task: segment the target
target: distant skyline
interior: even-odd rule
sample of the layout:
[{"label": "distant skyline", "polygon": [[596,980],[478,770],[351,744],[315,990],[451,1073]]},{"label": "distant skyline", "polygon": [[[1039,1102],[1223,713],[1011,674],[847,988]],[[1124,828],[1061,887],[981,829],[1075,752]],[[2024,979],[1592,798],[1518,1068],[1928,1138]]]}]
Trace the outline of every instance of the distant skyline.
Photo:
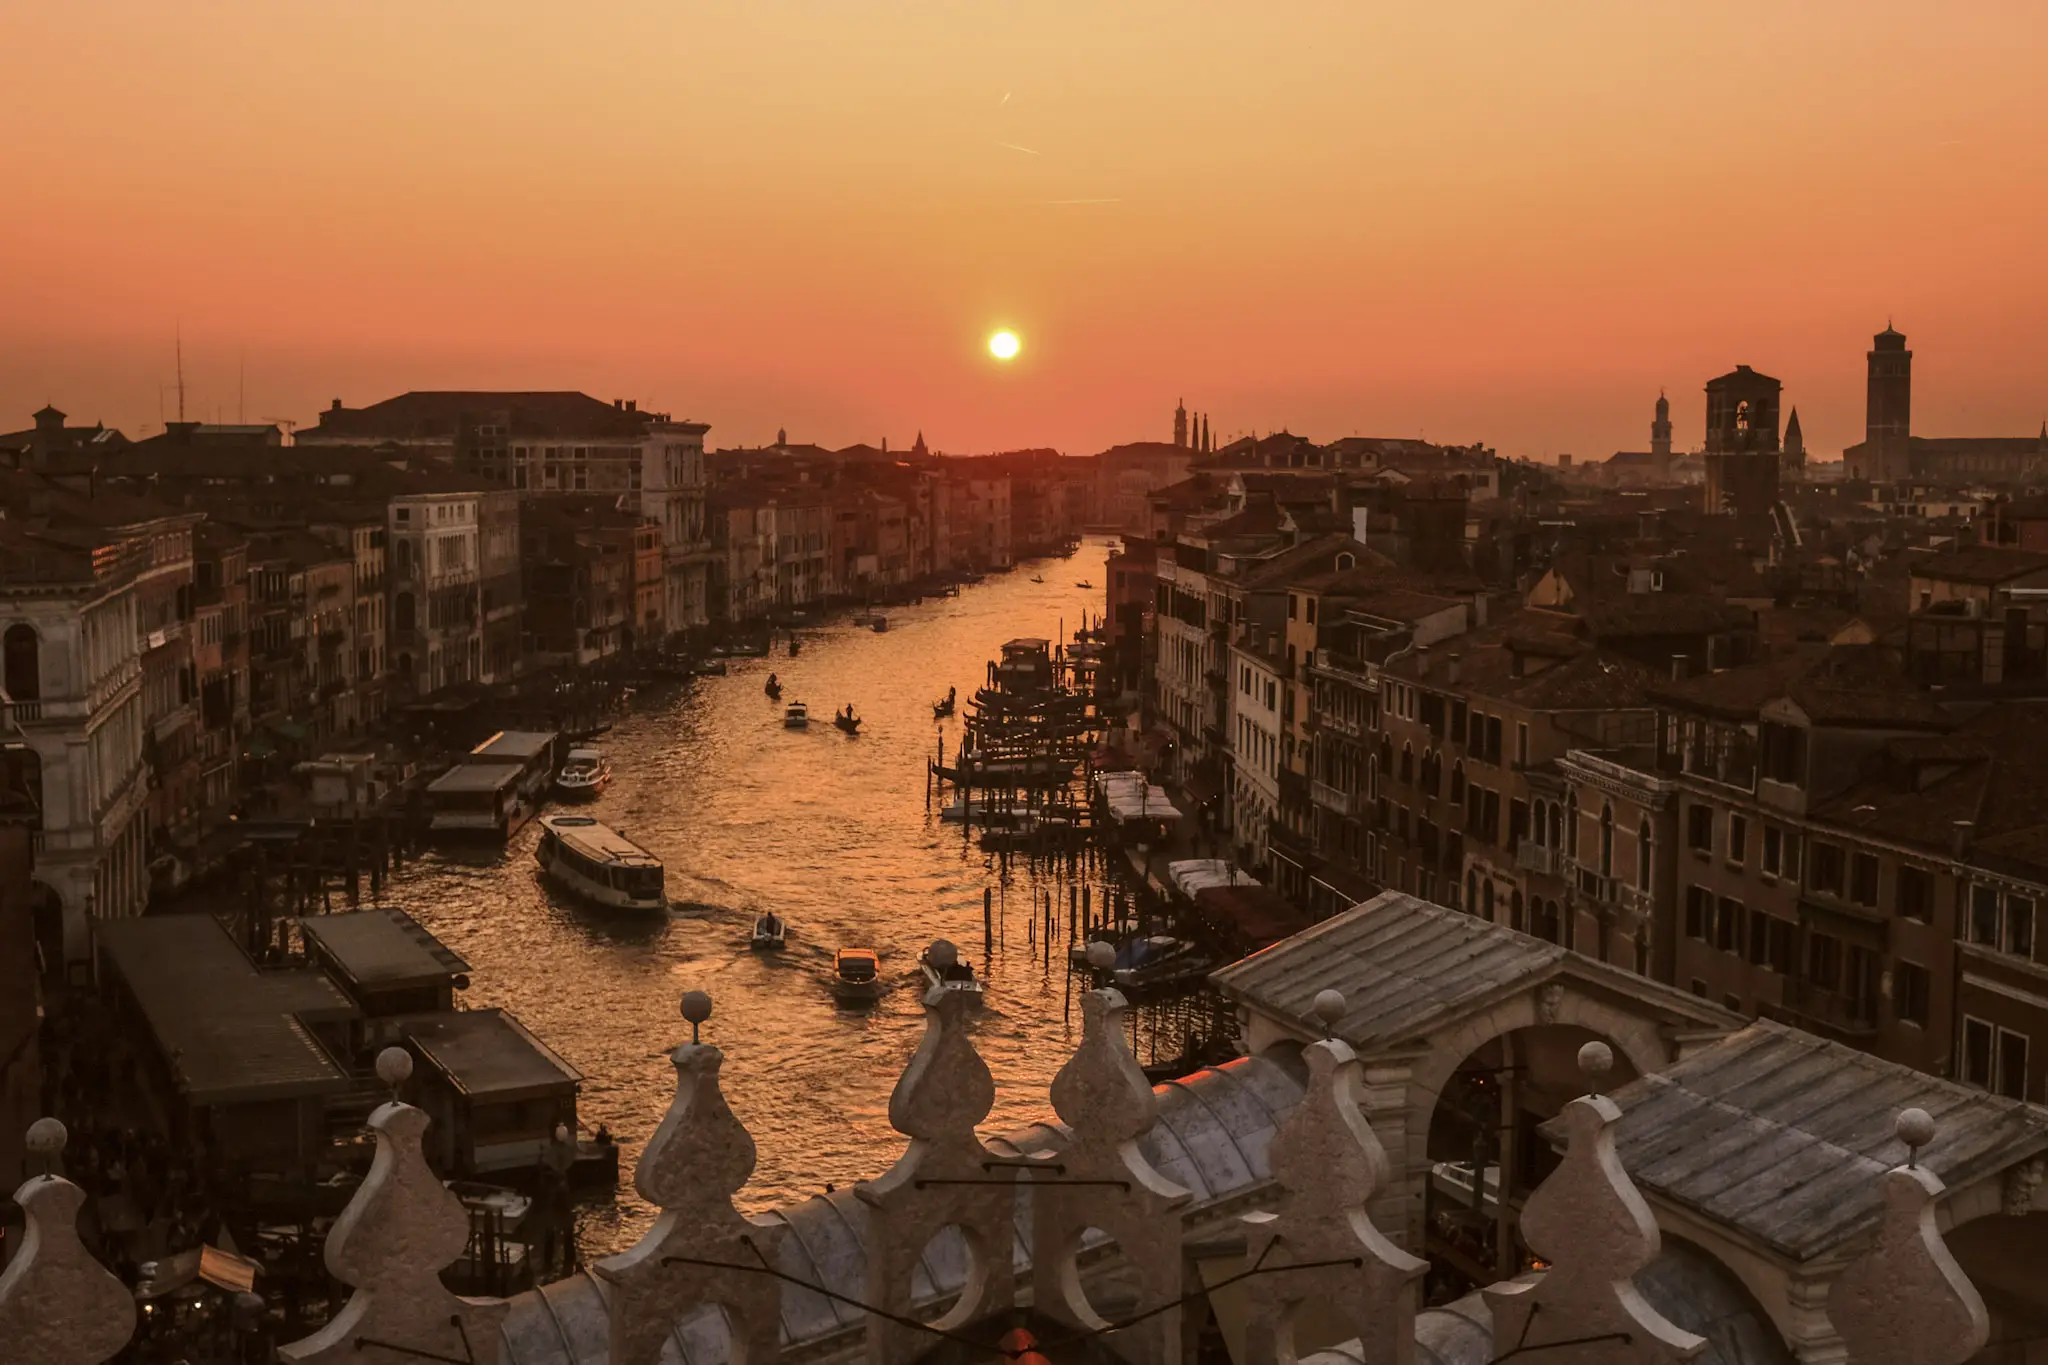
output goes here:
[{"label": "distant skyline", "polygon": [[[576,388],[711,422],[713,445],[926,439],[951,452],[1052,445],[1075,454],[1169,434],[1176,399],[1210,415],[1218,444],[1248,430],[1488,441],[1505,455],[1590,460],[1645,447],[1657,390],[1668,391],[1679,448],[1700,442],[1706,380],[1743,362],[1781,379],[1817,459],[1862,439],[1864,351],[1889,318],[1912,341],[1915,432],[1951,436],[2032,434],[2048,412],[2048,264],[2036,241],[2048,213],[2048,8],[2035,0],[1734,2],[1712,9],[1606,0],[1551,7],[1482,3],[1462,10],[1311,0],[1283,7],[1057,0],[1009,8],[886,0],[735,6],[690,0],[565,7],[530,1],[306,7],[98,0],[0,10],[0,47],[16,55],[0,133],[0,430],[23,426],[43,402],[141,434],[173,411],[173,336],[182,331],[190,416],[310,422],[335,397],[354,407],[414,388]],[[1006,327],[1022,338],[1016,361],[993,362],[986,339]]]}]

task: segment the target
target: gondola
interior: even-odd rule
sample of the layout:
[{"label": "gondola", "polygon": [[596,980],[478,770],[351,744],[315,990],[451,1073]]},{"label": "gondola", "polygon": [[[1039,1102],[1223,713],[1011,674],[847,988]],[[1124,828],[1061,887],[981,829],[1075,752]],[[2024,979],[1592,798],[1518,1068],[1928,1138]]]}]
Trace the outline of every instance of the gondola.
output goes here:
[{"label": "gondola", "polygon": [[861,724],[861,719],[846,712],[834,713],[833,724],[849,736],[857,734]]},{"label": "gondola", "polygon": [[957,688],[949,688],[948,695],[943,699],[933,704],[933,713],[935,720],[955,715],[957,700]]},{"label": "gondola", "polygon": [[771,674],[764,685],[764,693],[770,700],[779,700],[782,695],[782,688],[776,676]]}]

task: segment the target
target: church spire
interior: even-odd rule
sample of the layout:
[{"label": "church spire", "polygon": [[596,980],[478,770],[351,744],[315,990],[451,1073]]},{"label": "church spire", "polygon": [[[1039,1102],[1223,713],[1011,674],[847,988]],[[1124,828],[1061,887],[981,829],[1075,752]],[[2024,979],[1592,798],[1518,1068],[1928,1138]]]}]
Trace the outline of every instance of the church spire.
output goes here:
[{"label": "church spire", "polygon": [[1188,417],[1183,398],[1178,401],[1174,418],[1173,443],[1176,447],[1186,447],[1188,443]]}]

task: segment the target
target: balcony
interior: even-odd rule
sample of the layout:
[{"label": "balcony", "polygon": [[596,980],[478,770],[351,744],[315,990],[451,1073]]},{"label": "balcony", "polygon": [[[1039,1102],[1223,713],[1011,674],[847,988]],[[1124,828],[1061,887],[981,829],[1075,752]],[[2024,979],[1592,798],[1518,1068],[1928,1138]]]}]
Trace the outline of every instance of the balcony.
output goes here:
[{"label": "balcony", "polygon": [[41,720],[43,715],[43,703],[39,700],[31,700],[15,701],[10,699],[4,702],[10,721],[18,726],[25,723],[33,723]]},{"label": "balcony", "polygon": [[1340,816],[1351,816],[1354,812],[1354,798],[1351,793],[1317,780],[1312,780],[1310,784],[1310,794],[1313,804],[1327,809]]},{"label": "balcony", "polygon": [[1526,837],[1518,843],[1515,855],[1516,866],[1523,870],[1545,875],[1558,875],[1560,860],[1557,849],[1535,843]]},{"label": "balcony", "polygon": [[1313,713],[1313,724],[1322,729],[1362,741],[1365,737],[1365,726],[1361,721],[1319,709]]}]

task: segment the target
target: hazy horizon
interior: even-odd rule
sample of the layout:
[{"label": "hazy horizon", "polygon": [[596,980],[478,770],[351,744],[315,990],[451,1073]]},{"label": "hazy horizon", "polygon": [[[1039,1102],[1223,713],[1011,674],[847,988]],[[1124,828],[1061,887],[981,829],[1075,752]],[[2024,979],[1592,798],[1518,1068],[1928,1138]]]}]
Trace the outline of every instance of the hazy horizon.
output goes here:
[{"label": "hazy horizon", "polygon": [[[310,423],[333,397],[357,407],[414,388],[572,388],[710,422],[715,446],[926,440],[952,452],[1050,446],[1074,453],[1169,436],[1175,400],[1210,414],[1218,443],[1252,430],[1484,441],[1509,456],[1590,460],[1645,447],[1656,393],[1668,391],[1680,448],[1699,443],[1705,380],[1744,362],[1783,380],[1816,458],[1862,439],[1864,350],[1889,319],[1915,349],[1914,431],[1931,435],[2027,435],[2048,411],[2048,266],[2035,243],[2048,191],[2048,99],[2035,57],[2048,43],[2048,6],[2018,2],[1727,4],[1712,12],[1602,0],[1560,9],[1493,3],[1460,15],[1316,0],[1285,8],[1048,0],[1026,11],[875,0],[842,6],[360,4],[343,10],[105,0],[0,13],[0,44],[17,55],[1,139],[0,430],[46,403],[139,435],[173,414],[173,338],[182,332],[189,416]],[[992,362],[984,339],[1005,326],[1023,339],[1015,362]]]}]

